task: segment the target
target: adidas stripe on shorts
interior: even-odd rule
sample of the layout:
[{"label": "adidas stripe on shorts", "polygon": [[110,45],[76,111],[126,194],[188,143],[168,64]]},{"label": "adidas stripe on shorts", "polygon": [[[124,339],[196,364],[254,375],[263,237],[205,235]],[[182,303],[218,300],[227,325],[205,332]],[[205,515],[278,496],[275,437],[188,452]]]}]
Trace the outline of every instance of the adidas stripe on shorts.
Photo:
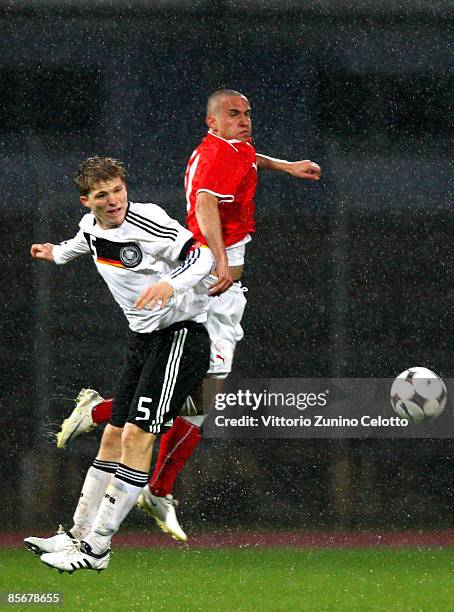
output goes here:
[{"label": "adidas stripe on shorts", "polygon": [[111,424],[117,427],[123,427],[126,422],[133,423],[145,431],[157,434],[164,432],[172,424],[172,420],[179,414],[181,407],[192,390],[205,376],[209,366],[210,352],[210,344],[209,337],[204,325],[190,321],[184,321],[151,333],[138,333],[130,331],[129,345],[125,359],[115,390],[112,412]]}]

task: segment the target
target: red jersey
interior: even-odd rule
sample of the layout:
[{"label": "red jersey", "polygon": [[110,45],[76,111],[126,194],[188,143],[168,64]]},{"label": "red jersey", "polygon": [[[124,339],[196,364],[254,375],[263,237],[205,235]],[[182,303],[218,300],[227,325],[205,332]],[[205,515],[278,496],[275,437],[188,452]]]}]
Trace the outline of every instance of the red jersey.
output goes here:
[{"label": "red jersey", "polygon": [[255,208],[253,199],[256,191],[257,179],[256,150],[250,142],[244,142],[236,140],[226,140],[213,134],[209,133],[195,150],[188,161],[185,177],[185,187],[188,213],[187,218],[187,225],[197,241],[206,244],[206,240],[200,231],[195,212],[196,197],[199,192],[207,192],[219,198],[219,209],[225,247],[239,242],[255,229],[254,213]]}]

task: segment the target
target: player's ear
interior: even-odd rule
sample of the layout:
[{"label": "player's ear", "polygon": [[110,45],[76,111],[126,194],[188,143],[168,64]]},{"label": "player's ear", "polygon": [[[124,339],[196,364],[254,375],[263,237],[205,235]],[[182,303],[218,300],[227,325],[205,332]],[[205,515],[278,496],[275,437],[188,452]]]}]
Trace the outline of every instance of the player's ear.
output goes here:
[{"label": "player's ear", "polygon": [[86,196],[80,196],[80,202],[84,207],[89,208],[88,199]]},{"label": "player's ear", "polygon": [[206,124],[210,130],[215,130],[217,126],[217,123],[216,119],[214,115],[207,115],[205,120]]}]

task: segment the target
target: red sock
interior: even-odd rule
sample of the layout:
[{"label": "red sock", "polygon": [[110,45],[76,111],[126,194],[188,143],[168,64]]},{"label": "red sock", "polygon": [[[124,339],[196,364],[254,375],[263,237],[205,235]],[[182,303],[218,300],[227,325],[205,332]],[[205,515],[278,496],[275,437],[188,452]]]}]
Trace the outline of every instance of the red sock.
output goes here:
[{"label": "red sock", "polygon": [[183,468],[202,438],[200,428],[190,423],[181,417],[177,417],[171,429],[161,436],[158,456],[155,468],[149,482],[150,489],[154,495],[162,497],[172,493],[174,483],[176,478]]},{"label": "red sock", "polygon": [[112,407],[113,399],[107,399],[100,403],[95,406],[92,410],[92,416],[94,423],[99,424],[109,420],[112,415]]}]

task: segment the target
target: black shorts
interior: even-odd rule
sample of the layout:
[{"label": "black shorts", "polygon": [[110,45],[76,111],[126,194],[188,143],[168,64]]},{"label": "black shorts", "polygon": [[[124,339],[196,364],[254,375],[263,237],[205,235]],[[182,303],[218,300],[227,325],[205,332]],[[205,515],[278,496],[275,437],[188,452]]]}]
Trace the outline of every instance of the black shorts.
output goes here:
[{"label": "black shorts", "polygon": [[162,433],[172,424],[172,420],[178,415],[184,402],[191,391],[205,376],[209,366],[210,350],[210,340],[205,327],[201,324],[190,321],[184,321],[152,333],[139,333],[131,332],[125,360],[116,385],[112,410],[111,424],[117,427],[123,427],[126,422],[133,423],[145,431],[155,434]]}]

